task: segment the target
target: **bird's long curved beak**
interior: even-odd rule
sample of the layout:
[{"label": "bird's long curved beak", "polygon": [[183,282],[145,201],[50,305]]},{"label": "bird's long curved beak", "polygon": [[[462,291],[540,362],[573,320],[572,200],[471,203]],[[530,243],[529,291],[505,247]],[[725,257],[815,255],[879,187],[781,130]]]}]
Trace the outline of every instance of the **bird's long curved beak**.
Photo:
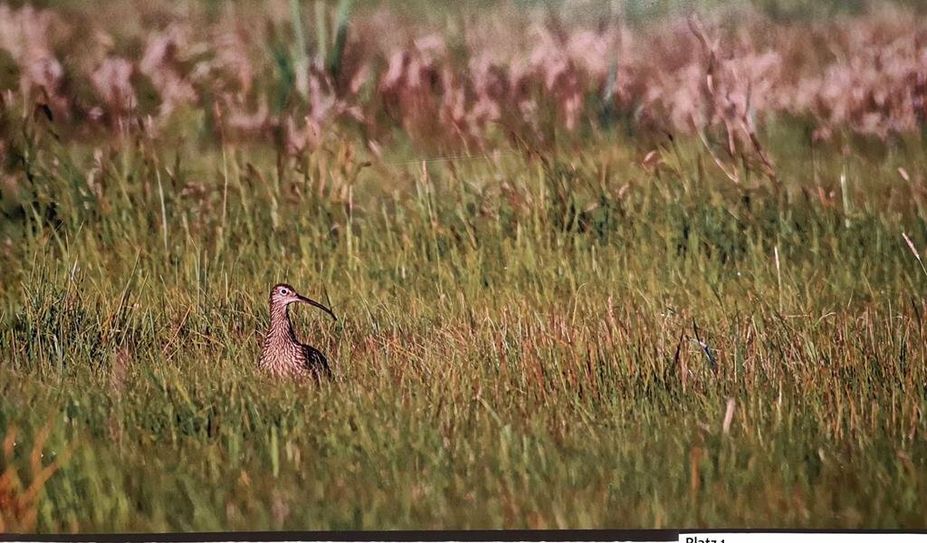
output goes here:
[{"label": "bird's long curved beak", "polygon": [[306,304],[314,306],[326,312],[336,321],[338,320],[332,310],[323,304],[304,296],[297,294],[296,296],[299,301]]}]

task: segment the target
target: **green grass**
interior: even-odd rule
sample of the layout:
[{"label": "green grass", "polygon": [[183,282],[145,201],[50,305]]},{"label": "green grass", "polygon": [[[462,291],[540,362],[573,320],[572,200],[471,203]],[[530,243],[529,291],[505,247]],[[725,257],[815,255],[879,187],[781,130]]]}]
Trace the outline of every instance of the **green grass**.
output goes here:
[{"label": "green grass", "polygon": [[[0,467],[17,469],[29,481],[28,456],[40,428],[50,426],[42,463],[62,460],[33,506],[39,531],[663,527],[759,527],[924,528],[927,490],[925,297],[927,277],[901,236],[905,231],[922,254],[927,246],[924,150],[918,141],[845,154],[824,147],[812,153],[794,135],[771,134],[781,187],[755,173],[735,187],[692,140],[663,148],[664,165],[650,171],[638,165],[647,150],[619,137],[591,136],[583,145],[544,151],[545,160],[506,148],[495,158],[410,164],[398,159],[362,168],[363,154],[350,137],[332,137],[324,151],[278,170],[271,148],[198,146],[195,140],[60,144],[47,134],[29,132],[18,143],[27,175],[4,194],[0,265],[0,430],[21,429],[13,454]],[[341,319],[335,323],[312,311],[295,310],[298,331],[332,358],[338,381],[319,387],[270,382],[255,370],[271,284],[286,280],[307,294],[330,302]],[[846,199],[841,196],[839,174],[848,171]],[[734,417],[723,426],[730,399]]]}]

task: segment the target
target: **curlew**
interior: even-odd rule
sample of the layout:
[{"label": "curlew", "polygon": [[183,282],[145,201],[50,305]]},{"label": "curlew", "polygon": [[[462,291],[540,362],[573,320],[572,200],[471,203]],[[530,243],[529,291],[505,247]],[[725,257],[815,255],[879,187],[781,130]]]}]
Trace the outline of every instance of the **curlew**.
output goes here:
[{"label": "curlew", "polygon": [[275,377],[287,377],[301,379],[311,377],[318,381],[323,377],[330,378],[332,374],[325,356],[314,347],[300,343],[295,335],[288,311],[289,304],[302,303],[314,306],[328,313],[333,319],[337,320],[332,310],[322,304],[299,294],[288,284],[277,284],[270,292],[270,325],[265,338],[259,363],[260,368]]}]

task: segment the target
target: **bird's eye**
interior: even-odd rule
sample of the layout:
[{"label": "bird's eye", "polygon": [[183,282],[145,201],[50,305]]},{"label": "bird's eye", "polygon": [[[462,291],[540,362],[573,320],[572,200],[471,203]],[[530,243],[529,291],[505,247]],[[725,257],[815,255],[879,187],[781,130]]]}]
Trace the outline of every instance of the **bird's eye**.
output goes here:
[{"label": "bird's eye", "polygon": [[279,291],[281,295],[288,295],[289,293],[288,289],[284,288],[281,288]]}]

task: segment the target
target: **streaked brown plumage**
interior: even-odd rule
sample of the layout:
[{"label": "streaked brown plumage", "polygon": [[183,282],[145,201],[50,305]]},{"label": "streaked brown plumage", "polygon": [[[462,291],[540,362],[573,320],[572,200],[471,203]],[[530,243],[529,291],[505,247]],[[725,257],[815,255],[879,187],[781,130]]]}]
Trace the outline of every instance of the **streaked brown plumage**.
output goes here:
[{"label": "streaked brown plumage", "polygon": [[273,376],[280,378],[284,377],[302,379],[311,377],[318,380],[332,376],[326,357],[314,347],[300,343],[295,335],[288,313],[288,306],[293,303],[303,303],[317,307],[328,313],[333,319],[337,320],[331,309],[320,303],[299,294],[288,284],[278,284],[273,287],[270,296],[270,325],[265,338],[259,363],[259,367]]}]

